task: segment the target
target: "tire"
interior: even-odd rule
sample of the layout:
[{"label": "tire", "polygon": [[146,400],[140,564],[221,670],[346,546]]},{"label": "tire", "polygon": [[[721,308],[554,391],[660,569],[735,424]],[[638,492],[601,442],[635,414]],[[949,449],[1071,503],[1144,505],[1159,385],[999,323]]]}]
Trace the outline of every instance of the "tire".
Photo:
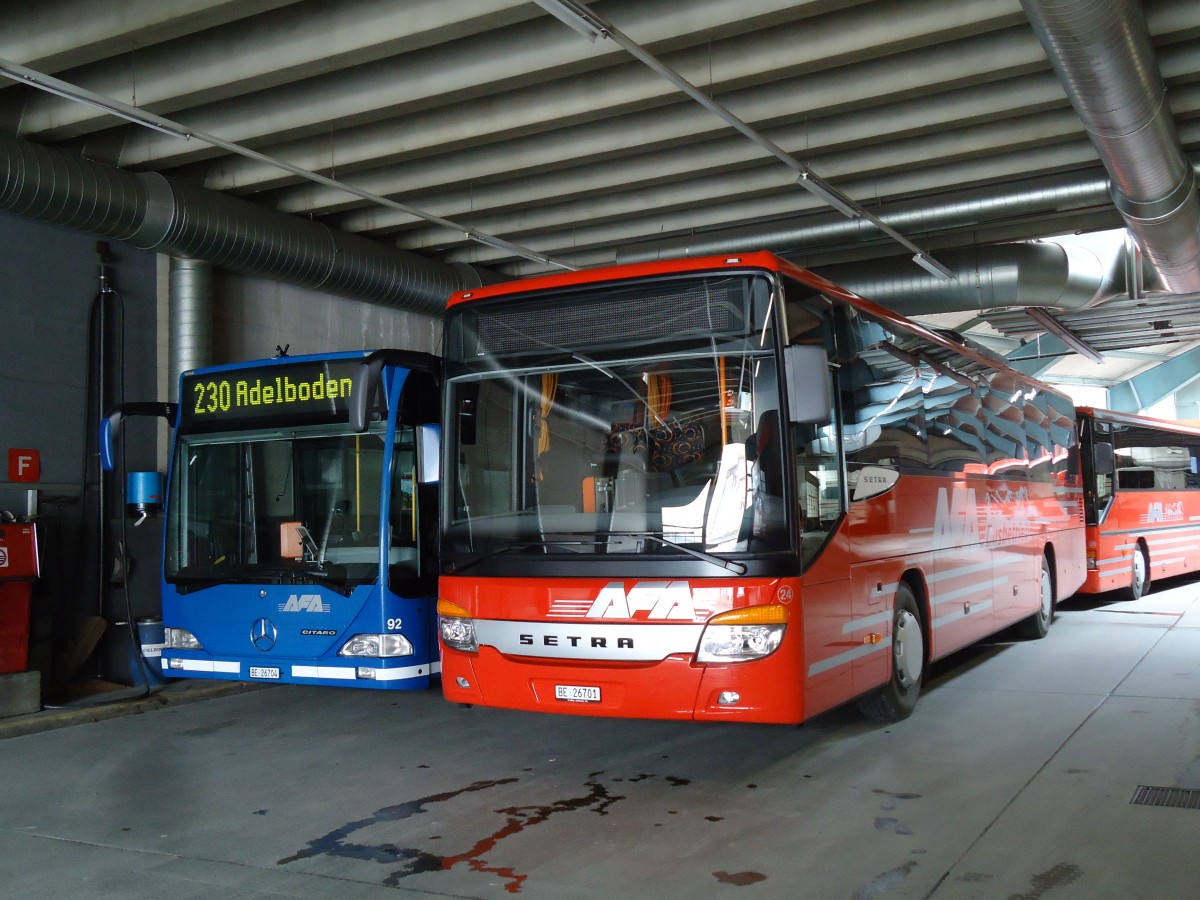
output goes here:
[{"label": "tire", "polygon": [[1054,619],[1055,602],[1053,578],[1049,559],[1043,555],[1040,584],[1039,588],[1041,600],[1039,610],[1031,616],[1017,623],[1016,634],[1020,639],[1033,640],[1045,638]]},{"label": "tire", "polygon": [[891,649],[891,673],[888,683],[858,699],[858,704],[865,717],[882,722],[897,722],[911,715],[917,704],[925,670],[925,642],[919,609],[911,588],[902,581],[898,587],[894,604]]},{"label": "tire", "polygon": [[1120,590],[1121,599],[1131,601],[1138,600],[1148,592],[1151,580],[1149,563],[1147,551],[1143,545],[1139,543],[1134,551],[1131,568],[1131,582],[1129,586]]}]

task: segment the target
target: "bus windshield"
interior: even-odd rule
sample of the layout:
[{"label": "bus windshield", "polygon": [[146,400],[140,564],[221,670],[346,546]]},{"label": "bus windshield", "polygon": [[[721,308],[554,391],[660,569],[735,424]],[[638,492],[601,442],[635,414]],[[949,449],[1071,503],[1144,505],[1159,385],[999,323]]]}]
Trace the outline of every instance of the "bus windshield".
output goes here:
[{"label": "bus windshield", "polygon": [[[385,473],[384,433],[381,426],[367,434],[347,433],[345,426],[321,426],[298,430],[261,430],[180,435],[177,442],[168,515],[165,578],[183,591],[229,581],[273,583],[320,584],[347,592],[356,584],[372,583],[379,575],[381,486]],[[398,429],[391,500],[389,568],[409,566],[415,575],[418,557],[412,472],[416,463],[413,430]]]},{"label": "bus windshield", "polygon": [[789,542],[783,499],[783,446],[770,279],[759,274],[721,275],[648,280],[599,296],[584,290],[453,310],[447,325],[450,470],[447,474],[443,558],[451,571],[499,554],[571,556],[609,554],[717,556],[787,550]]}]

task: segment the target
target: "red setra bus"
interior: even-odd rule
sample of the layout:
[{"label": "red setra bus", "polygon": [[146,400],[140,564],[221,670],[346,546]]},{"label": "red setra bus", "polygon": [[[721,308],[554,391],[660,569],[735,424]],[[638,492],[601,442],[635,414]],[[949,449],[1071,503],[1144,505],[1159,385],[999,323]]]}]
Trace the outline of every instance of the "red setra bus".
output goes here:
[{"label": "red setra bus", "polygon": [[1012,625],[1035,639],[1047,633],[1057,598],[1072,595],[1084,578],[1083,518],[1074,411],[1069,400],[1010,369],[997,356],[902,318],[766,252],[558,274],[458,293],[451,298],[445,327],[446,407],[439,616],[445,697],[468,704],[603,716],[794,723],[853,698],[875,719],[896,720],[913,711],[929,662]]},{"label": "red setra bus", "polygon": [[1152,577],[1163,578],[1200,570],[1200,429],[1179,423],[1091,408],[1078,408],[1083,473],[1087,543],[1087,576],[1079,592],[1090,593],[1118,590],[1125,599],[1136,600],[1148,590]]}]

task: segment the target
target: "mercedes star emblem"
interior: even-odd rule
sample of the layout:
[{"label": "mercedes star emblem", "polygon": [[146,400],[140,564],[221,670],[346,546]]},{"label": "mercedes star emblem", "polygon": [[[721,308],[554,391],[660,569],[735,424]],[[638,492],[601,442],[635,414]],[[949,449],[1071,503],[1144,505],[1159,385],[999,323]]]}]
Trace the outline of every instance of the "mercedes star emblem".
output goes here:
[{"label": "mercedes star emblem", "polygon": [[265,652],[273,648],[278,634],[276,627],[266,618],[259,618],[252,624],[250,635],[251,643],[259,650]]}]

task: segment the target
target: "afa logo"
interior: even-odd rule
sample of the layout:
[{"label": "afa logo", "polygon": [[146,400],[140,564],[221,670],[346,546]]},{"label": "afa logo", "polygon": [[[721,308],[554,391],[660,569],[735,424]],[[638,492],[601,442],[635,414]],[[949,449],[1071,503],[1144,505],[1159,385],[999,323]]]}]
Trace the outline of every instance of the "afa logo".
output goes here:
[{"label": "afa logo", "polygon": [[955,486],[951,492],[944,488],[939,488],[936,507],[933,540],[934,549],[945,549],[975,542],[979,539],[978,505],[976,491],[972,488]]},{"label": "afa logo", "polygon": [[1178,500],[1173,502],[1153,502],[1148,505],[1147,515],[1141,520],[1147,524],[1175,521],[1181,521],[1184,517],[1183,502]]},{"label": "afa logo", "polygon": [[322,601],[320,595],[314,594],[297,595],[293,593],[286,602],[278,605],[278,612],[297,612],[326,613],[331,610],[330,605]]},{"label": "afa logo", "polygon": [[586,618],[612,618],[619,619],[642,618],[660,620],[675,620],[694,621],[697,617],[688,581],[658,582],[641,582],[636,584],[626,593],[621,582],[611,582],[602,589],[586,614]]},{"label": "afa logo", "polygon": [[983,506],[979,504],[976,489],[956,485],[952,490],[939,488],[933,533],[933,549],[946,549],[967,545],[981,541],[1017,540],[1037,532],[1035,521],[1037,510],[1030,502],[1027,489],[1023,487],[1015,490],[1003,489],[987,492]]}]

